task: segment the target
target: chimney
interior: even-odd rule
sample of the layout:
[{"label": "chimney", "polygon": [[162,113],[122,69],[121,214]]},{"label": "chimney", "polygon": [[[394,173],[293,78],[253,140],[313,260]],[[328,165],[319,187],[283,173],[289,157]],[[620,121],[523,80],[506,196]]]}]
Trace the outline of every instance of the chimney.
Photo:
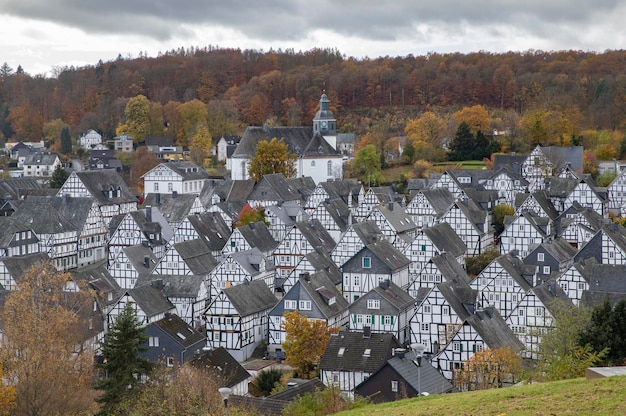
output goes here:
[{"label": "chimney", "polygon": [[157,206],[159,206],[161,202],[161,198],[160,193],[156,193],[155,196],[155,202]]},{"label": "chimney", "polygon": [[392,200],[390,203],[389,201],[388,207],[390,211],[393,211],[394,207],[394,204]]},{"label": "chimney", "polygon": [[394,351],[394,355],[399,358],[402,359],[406,358],[405,357],[406,350],[402,348],[396,348]]},{"label": "chimney", "polygon": [[303,272],[305,273],[301,273],[299,277],[305,279],[306,281],[310,281],[310,273],[308,272]]},{"label": "chimney", "polygon": [[172,191],[172,198],[176,198],[178,194],[177,191]]},{"label": "chimney", "polygon": [[144,256],[143,263],[144,267],[148,268],[150,264],[150,257],[148,256]]},{"label": "chimney", "polygon": [[369,339],[371,336],[371,327],[369,326],[364,326],[363,329],[363,338],[365,339]]},{"label": "chimney", "polygon": [[148,206],[145,207],[144,212],[145,215],[148,222],[152,222],[152,207],[148,205]]}]

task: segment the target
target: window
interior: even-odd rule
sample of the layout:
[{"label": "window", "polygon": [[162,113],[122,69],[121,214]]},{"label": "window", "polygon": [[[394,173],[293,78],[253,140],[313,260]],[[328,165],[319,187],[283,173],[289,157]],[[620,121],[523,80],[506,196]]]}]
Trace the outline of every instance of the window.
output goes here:
[{"label": "window", "polygon": [[365,315],[365,324],[367,325],[371,325],[372,323],[372,315]]},{"label": "window", "polygon": [[448,315],[450,314],[449,309],[449,307],[448,306],[444,306],[443,308],[442,306],[442,315]]},{"label": "window", "polygon": [[380,309],[380,300],[378,299],[368,299],[367,302],[367,309]]},{"label": "window", "polygon": [[391,325],[391,316],[387,315],[385,315],[384,318],[384,325]]},{"label": "window", "polygon": [[311,301],[309,300],[300,300],[299,303],[299,309],[302,310],[311,310]]},{"label": "window", "polygon": [[542,316],[543,314],[543,308],[538,307],[535,312],[536,316]]},{"label": "window", "polygon": [[354,278],[354,284],[352,285],[356,286],[360,286],[360,277],[357,275],[355,275]]},{"label": "window", "polygon": [[396,380],[391,380],[391,391],[394,392],[398,392],[398,381]]},{"label": "window", "polygon": [[431,313],[431,306],[429,305],[425,305],[424,308],[424,313]]},{"label": "window", "polygon": [[173,190],[173,185],[172,183],[168,183],[168,192],[172,192]]},{"label": "window", "polygon": [[311,167],[315,167],[315,161],[311,161]]},{"label": "window", "polygon": [[294,300],[285,300],[285,304],[284,305],[285,309],[295,310],[297,307],[297,302]]},{"label": "window", "polygon": [[371,258],[369,257],[363,257],[362,260],[362,267],[365,268],[371,268]]},{"label": "window", "polygon": [[362,325],[363,321],[363,315],[359,314],[357,314],[356,317],[356,323],[360,325]]},{"label": "window", "polygon": [[173,367],[174,365],[174,357],[167,357],[167,366],[169,367]]},{"label": "window", "polygon": [[333,171],[332,166],[332,161],[328,161],[327,164],[327,174],[328,176],[332,176],[332,169]]},{"label": "window", "polygon": [[421,331],[424,332],[429,332],[429,324],[425,323],[422,323],[421,326]]},{"label": "window", "polygon": [[149,337],[149,347],[159,347],[159,338],[157,337],[151,337],[153,336]]},{"label": "window", "polygon": [[548,275],[550,274],[551,270],[550,266],[544,266],[543,269],[543,274]]},{"label": "window", "polygon": [[371,355],[371,349],[367,348],[367,350],[366,348],[363,354],[364,357],[370,357]]},{"label": "window", "polygon": [[159,192],[159,184],[160,183],[156,182],[154,184],[154,190],[155,192]]},{"label": "window", "polygon": [[235,240],[231,240],[230,246],[233,248],[237,247],[236,246],[236,242]]},{"label": "window", "polygon": [[537,256],[537,261],[542,262],[544,261],[544,253],[538,253]]},{"label": "window", "polygon": [[462,351],[462,348],[460,343],[458,342],[454,342],[453,345],[453,351],[458,352]]}]

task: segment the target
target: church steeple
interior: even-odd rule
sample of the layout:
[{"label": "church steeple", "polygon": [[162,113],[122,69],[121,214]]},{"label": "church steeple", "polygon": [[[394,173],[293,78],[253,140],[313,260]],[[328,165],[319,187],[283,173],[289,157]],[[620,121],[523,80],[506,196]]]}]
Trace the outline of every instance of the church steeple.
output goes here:
[{"label": "church steeple", "polygon": [[335,116],[329,108],[329,101],[325,91],[324,91],[320,99],[320,107],[315,116],[313,120],[313,127],[314,133],[319,133],[323,136],[336,136],[336,131],[337,129]]}]

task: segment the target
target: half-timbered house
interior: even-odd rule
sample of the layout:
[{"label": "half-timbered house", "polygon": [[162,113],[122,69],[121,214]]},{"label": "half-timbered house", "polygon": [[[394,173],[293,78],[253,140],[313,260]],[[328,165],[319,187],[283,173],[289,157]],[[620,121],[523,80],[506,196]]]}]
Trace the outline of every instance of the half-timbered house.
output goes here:
[{"label": "half-timbered house", "polygon": [[262,221],[252,222],[246,225],[235,228],[223,248],[223,253],[228,254],[241,251],[246,251],[255,248],[266,256],[270,256],[277,247],[279,242],[275,240],[266,224]]},{"label": "half-timbered house", "polygon": [[343,200],[339,198],[325,200],[318,204],[316,209],[311,212],[310,219],[317,219],[337,243],[345,231],[352,221],[352,215],[348,206]]},{"label": "half-timbered house", "polygon": [[448,222],[453,229],[465,244],[469,255],[477,255],[485,251],[489,245],[493,243],[493,232],[489,213],[477,206],[472,200],[467,199],[465,200],[455,201],[447,212],[440,218],[441,222]]},{"label": "half-timbered house", "polygon": [[415,299],[394,283],[389,281],[383,281],[350,305],[348,309],[349,317],[348,327],[350,331],[362,332],[365,327],[369,327],[372,333],[390,333],[394,335],[401,345],[407,345],[410,341],[409,320],[414,308]]},{"label": "half-timbered house", "polygon": [[590,178],[564,178],[554,177],[547,180],[546,193],[553,203],[558,212],[564,212],[576,202],[582,206],[593,210],[602,216],[606,216],[607,209],[606,193],[600,193],[593,182]]},{"label": "half-timbered house", "polygon": [[541,146],[537,145],[522,164],[521,169],[521,176],[529,182],[529,192],[535,192],[544,189],[545,184],[544,182],[548,177],[552,176],[554,165],[542,150]]},{"label": "half-timbered house", "polygon": [[393,335],[388,333],[352,332],[341,331],[337,334],[332,334],[320,362],[320,378],[326,386],[337,386],[342,394],[352,397],[354,388],[366,379],[392,357],[396,349],[401,349],[400,345]]},{"label": "half-timbered house", "polygon": [[577,262],[593,257],[601,264],[621,265],[626,263],[626,228],[618,223],[605,225],[584,245],[574,257],[574,261]]},{"label": "half-timbered house", "polygon": [[275,273],[275,269],[270,258],[266,257],[260,250],[253,248],[249,250],[231,253],[224,257],[220,263],[209,273],[208,278],[210,292],[211,296],[215,296],[222,289],[240,284],[246,281],[259,280],[263,280],[270,290],[274,290]]},{"label": "half-timbered house", "polygon": [[607,207],[609,212],[615,215],[625,216],[626,212],[621,209],[626,203],[626,170],[617,171],[617,175],[607,187],[607,197],[608,203]]},{"label": "half-timbered house", "polygon": [[540,217],[545,217],[555,221],[559,214],[551,200],[549,199],[544,191],[539,191],[532,193],[518,193],[515,198],[514,207],[516,213],[527,212],[531,212]]},{"label": "half-timbered house", "polygon": [[417,275],[411,276],[411,281],[407,289],[408,293],[415,298],[420,288],[431,288],[440,283],[450,280],[459,279],[469,283],[470,279],[465,270],[455,258],[455,257],[447,252],[443,252],[434,256],[427,261]]},{"label": "half-timbered house", "polygon": [[578,203],[574,203],[571,207],[560,215],[556,220],[557,228],[557,235],[566,241],[575,248],[580,248],[590,240],[600,229],[604,225],[610,223],[610,219],[604,218],[593,210],[581,207]]},{"label": "half-timbered house", "polygon": [[267,316],[270,309],[275,306],[277,301],[274,295],[262,280],[255,280],[223,289],[211,302],[205,312],[207,336],[207,345],[212,348],[224,347],[240,362],[249,358],[256,347],[267,338]]},{"label": "half-timbered house", "polygon": [[520,175],[507,168],[502,168],[496,171],[493,171],[492,175],[487,178],[483,183],[484,189],[497,191],[498,195],[498,203],[503,204],[514,205],[516,194],[528,191],[529,182]]},{"label": "half-timbered house", "polygon": [[166,251],[165,255],[158,261],[151,274],[158,275],[173,275],[184,276],[191,275],[207,277],[212,270],[217,266],[218,262],[211,254],[209,249],[201,239],[194,239],[175,244]]},{"label": "half-timbered house", "polygon": [[202,240],[210,250],[212,256],[219,260],[222,258],[222,252],[232,232],[230,226],[225,223],[222,217],[213,213],[202,213],[187,216],[181,223],[176,231],[172,240],[174,244],[186,241],[198,239]]},{"label": "half-timbered house", "polygon": [[5,290],[17,290],[19,280],[22,276],[30,267],[43,264],[51,260],[47,253],[43,253],[30,254],[16,257],[4,257],[0,258],[0,285]]},{"label": "half-timbered house", "polygon": [[322,182],[318,183],[316,187],[306,202],[304,206],[307,212],[311,212],[315,210],[319,204],[326,200],[341,199],[348,207],[352,212],[361,202],[365,194],[363,186],[354,180],[346,179],[348,180],[339,180]]},{"label": "half-timbered house", "polygon": [[39,253],[40,249],[39,240],[37,236],[33,231],[31,227],[25,225],[18,221],[14,217],[8,216],[0,216],[0,257],[11,257]]},{"label": "half-timbered house", "polygon": [[404,249],[415,237],[417,229],[416,225],[400,204],[392,202],[386,204],[380,204],[372,208],[366,219],[374,221],[385,235],[387,240],[389,241],[400,250]]},{"label": "half-timbered house", "polygon": [[336,265],[341,266],[366,245],[382,239],[387,239],[374,221],[363,221],[356,223],[352,223],[344,233],[336,245],[331,254],[332,259]]},{"label": "half-timbered house", "polygon": [[188,161],[171,161],[167,163],[161,163],[141,176],[144,181],[144,189],[146,193],[166,193],[171,194],[175,192],[178,194],[199,194],[205,184],[212,177],[205,170],[192,162]]},{"label": "half-timbered house", "polygon": [[96,202],[106,225],[116,215],[125,214],[137,209],[137,199],[119,173],[113,169],[104,169],[106,170],[72,172],[66,181],[58,191],[57,196],[62,196],[67,194],[73,197],[92,197]]},{"label": "half-timbered house", "polygon": [[348,304],[326,273],[320,272],[313,274],[305,274],[297,280],[295,284],[275,306],[270,310],[268,320],[269,327],[268,348],[271,353],[282,348],[282,344],[285,340],[286,334],[283,326],[285,321],[283,313],[297,310],[300,315],[305,316],[310,320],[323,320],[328,327],[345,327],[348,320]]},{"label": "half-timbered house", "polygon": [[276,241],[282,241],[288,232],[292,229],[296,222],[300,222],[308,220],[309,216],[300,205],[300,204],[294,201],[289,201],[284,203],[267,207],[265,211],[265,219],[269,224],[269,229]]},{"label": "half-timbered house", "polygon": [[343,288],[342,293],[348,302],[352,303],[387,279],[406,291],[409,284],[409,273],[408,268],[411,261],[385,239],[368,244],[342,265],[343,281]]},{"label": "half-timbered house", "polygon": [[574,263],[560,273],[555,280],[570,300],[575,306],[579,306],[584,292],[589,289],[592,273],[599,274],[604,270],[612,270],[608,272],[622,275],[624,274],[615,271],[620,268],[626,271],[625,266],[605,265],[601,265],[604,267],[596,269],[597,261],[593,257],[581,262]]},{"label": "half-timbered house", "polygon": [[163,194],[159,193],[155,194],[151,193],[146,196],[143,205],[145,207],[156,207],[170,225],[173,230],[176,230],[187,216],[204,212],[204,209],[198,196],[194,194],[183,194],[181,195],[173,193],[169,194]]},{"label": "half-timbered house", "polygon": [[548,218],[535,215],[533,212],[521,212],[517,214],[504,216],[504,231],[499,235],[500,247],[500,251],[503,255],[516,249],[522,259],[526,257],[531,250],[546,239],[553,234],[552,224]]},{"label": "half-timbered house", "polygon": [[553,272],[561,271],[573,264],[576,251],[568,242],[559,238],[547,240],[531,250],[529,254],[525,257],[523,261],[526,265],[535,266],[536,270],[534,285],[547,281]]},{"label": "half-timbered house", "polygon": [[429,227],[435,224],[441,216],[447,212],[453,203],[455,199],[452,193],[446,188],[436,188],[432,189],[424,189],[418,191],[407,205],[406,211],[411,217],[418,228],[422,228]]},{"label": "half-timbered house", "polygon": [[160,290],[150,285],[145,285],[124,291],[118,300],[111,307],[107,315],[107,329],[111,326],[124,309],[126,304],[130,301],[136,311],[138,321],[142,327],[165,318],[166,314],[172,314],[176,313],[176,309],[174,305],[166,299]]},{"label": "half-timbered house", "polygon": [[295,202],[301,207],[305,204],[306,199],[313,191],[316,185],[311,177],[286,178],[282,173],[264,175],[256,185],[248,197],[247,202],[253,207],[261,206],[266,208],[273,205],[279,205],[288,202]]},{"label": "half-timbered house", "polygon": [[155,266],[158,260],[150,248],[142,244],[138,245],[123,247],[116,257],[113,263],[109,265],[108,270],[110,274],[121,288],[126,289],[130,289],[134,288],[140,278],[150,274]]}]

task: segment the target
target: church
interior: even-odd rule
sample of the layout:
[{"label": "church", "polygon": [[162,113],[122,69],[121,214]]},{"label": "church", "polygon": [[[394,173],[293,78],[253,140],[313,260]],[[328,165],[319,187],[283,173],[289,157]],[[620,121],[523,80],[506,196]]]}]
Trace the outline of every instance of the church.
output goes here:
[{"label": "church", "polygon": [[343,175],[343,162],[341,153],[336,149],[337,123],[333,113],[329,108],[329,101],[327,96],[324,92],[320,99],[320,107],[313,120],[313,126],[288,127],[252,126],[248,127],[232,156],[232,163],[231,178],[235,180],[249,179],[248,166],[256,151],[257,143],[263,140],[269,141],[273,138],[282,139],[288,145],[289,151],[297,155],[296,167],[298,177],[309,176],[317,183],[333,179],[341,179]]}]

